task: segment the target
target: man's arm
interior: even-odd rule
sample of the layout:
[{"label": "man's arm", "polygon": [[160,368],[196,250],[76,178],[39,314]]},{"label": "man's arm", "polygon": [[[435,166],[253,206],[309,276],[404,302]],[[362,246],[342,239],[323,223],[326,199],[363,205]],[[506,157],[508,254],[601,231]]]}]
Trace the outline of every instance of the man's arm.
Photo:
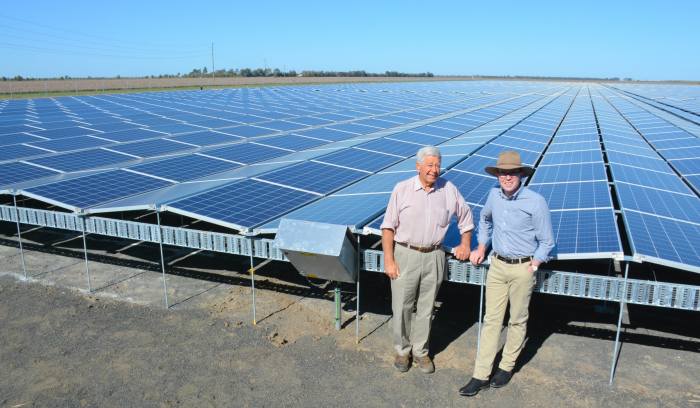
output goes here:
[{"label": "man's arm", "polygon": [[394,238],[395,234],[393,230],[386,228],[382,230],[382,243],[384,258],[384,270],[386,275],[392,280],[398,278],[400,274],[398,266],[395,261],[394,254]]},{"label": "man's arm", "polygon": [[477,237],[479,242],[477,249],[471,252],[470,257],[472,264],[477,265],[483,262],[485,258],[486,251],[491,240],[492,228],[492,192],[490,192],[485,204],[480,213],[479,226]]},{"label": "man's arm", "polygon": [[538,244],[535,250],[531,265],[537,267],[546,262],[550,259],[550,253],[555,245],[552,228],[550,211],[545,200],[544,199],[540,199],[532,217],[535,230],[535,237]]}]

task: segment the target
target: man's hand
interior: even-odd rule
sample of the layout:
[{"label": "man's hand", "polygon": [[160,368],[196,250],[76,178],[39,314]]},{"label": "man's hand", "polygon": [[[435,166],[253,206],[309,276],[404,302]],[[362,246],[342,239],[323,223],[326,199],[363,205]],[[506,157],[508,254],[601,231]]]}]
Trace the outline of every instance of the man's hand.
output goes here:
[{"label": "man's hand", "polygon": [[528,267],[528,272],[533,273],[534,271],[532,267],[535,266],[535,267],[539,267],[541,264],[541,262],[535,259],[533,259]]},{"label": "man's hand", "polygon": [[471,263],[476,266],[477,265],[481,264],[484,260],[485,254],[485,250],[486,250],[485,246],[479,245],[476,250],[472,251],[469,258],[470,258]]},{"label": "man's hand", "polygon": [[385,274],[392,280],[397,279],[400,275],[399,268],[395,261],[389,261],[385,260],[384,271],[385,269]]},{"label": "man's hand", "polygon": [[453,251],[455,258],[461,261],[465,261],[469,259],[470,257],[470,250],[469,245],[465,244],[460,244],[459,246],[455,247]]}]

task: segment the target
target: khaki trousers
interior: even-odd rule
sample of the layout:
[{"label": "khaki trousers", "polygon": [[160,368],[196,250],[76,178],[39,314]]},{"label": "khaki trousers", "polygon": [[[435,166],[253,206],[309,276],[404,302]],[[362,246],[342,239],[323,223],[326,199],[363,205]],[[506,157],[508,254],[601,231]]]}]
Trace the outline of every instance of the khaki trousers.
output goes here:
[{"label": "khaki trousers", "polygon": [[[445,253],[441,250],[423,253],[395,244],[395,259],[399,269],[399,277],[391,281],[393,318],[392,323],[393,340],[395,351],[400,355],[405,356],[412,352],[415,357],[421,357],[428,354],[428,345],[435,298],[443,278],[445,263]],[[412,322],[414,303],[416,304],[415,320]]]},{"label": "khaki trousers", "polygon": [[512,370],[525,342],[527,321],[529,316],[529,303],[536,280],[535,274],[528,271],[529,262],[518,264],[508,264],[492,256],[486,283],[486,310],[481,335],[480,350],[476,360],[473,377],[477,379],[486,380],[490,377],[494,359],[498,349],[503,320],[508,303],[510,303],[510,316],[505,343],[499,368],[506,371]]}]

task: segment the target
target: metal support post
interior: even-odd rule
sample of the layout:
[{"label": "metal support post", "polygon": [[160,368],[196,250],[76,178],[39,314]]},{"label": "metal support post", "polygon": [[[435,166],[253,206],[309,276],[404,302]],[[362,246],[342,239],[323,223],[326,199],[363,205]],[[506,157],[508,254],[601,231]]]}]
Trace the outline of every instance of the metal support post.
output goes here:
[{"label": "metal support post", "polygon": [[254,240],[250,239],[250,245],[249,249],[250,253],[250,268],[249,270],[251,277],[252,305],[252,321],[253,325],[257,325],[256,314],[256,302],[255,279],[255,272],[253,254],[253,241]]},{"label": "metal support post", "polygon": [[356,294],[356,326],[355,330],[356,340],[356,344],[359,344],[360,310],[360,273],[362,269],[361,263],[362,259],[362,254],[360,246],[360,237],[358,234],[357,239],[358,262],[357,271]]},{"label": "metal support post", "polygon": [[615,371],[619,350],[619,340],[621,329],[622,318],[626,301],[627,295],[627,283],[629,267],[629,261],[625,266],[625,271],[623,289],[620,301],[620,307],[617,325],[616,333],[615,342],[611,367],[609,385],[612,385],[614,378]]},{"label": "metal support post", "polygon": [[23,247],[21,235],[20,224],[20,217],[19,212],[17,206],[16,196],[13,194],[13,199],[15,210],[16,222],[18,238],[20,254],[22,268],[25,280],[28,278],[27,273],[26,265],[23,251]]},{"label": "metal support post", "polygon": [[159,245],[161,266],[163,283],[164,302],[166,310],[169,309],[169,304],[167,290],[167,283],[166,276],[164,255],[163,248],[163,233],[160,218],[159,211],[156,211],[157,220],[158,228],[158,239]]},{"label": "metal support post", "polygon": [[483,310],[484,298],[484,287],[485,289],[484,278],[485,272],[483,267],[481,267],[480,278],[480,291],[479,314],[478,326],[477,341],[477,356],[478,356],[480,348],[481,335],[482,323]]},{"label": "metal support post", "polygon": [[88,292],[90,293],[92,292],[91,281],[88,258],[87,246],[86,239],[86,225],[84,216],[80,216],[82,227],[82,236],[84,249],[85,261],[85,265],[86,275],[88,287]]},{"label": "metal support post", "polygon": [[340,283],[336,282],[334,293],[335,307],[335,327],[338,332],[341,328],[341,294]]}]

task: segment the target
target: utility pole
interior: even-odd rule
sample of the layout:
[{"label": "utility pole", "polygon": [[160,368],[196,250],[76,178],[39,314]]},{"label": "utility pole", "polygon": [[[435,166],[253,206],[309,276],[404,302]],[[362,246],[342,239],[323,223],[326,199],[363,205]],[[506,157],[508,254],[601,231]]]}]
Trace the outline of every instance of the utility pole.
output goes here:
[{"label": "utility pole", "polygon": [[212,68],[212,78],[216,77],[215,76],[214,59],[214,44],[212,41],[211,46],[211,50]]}]

